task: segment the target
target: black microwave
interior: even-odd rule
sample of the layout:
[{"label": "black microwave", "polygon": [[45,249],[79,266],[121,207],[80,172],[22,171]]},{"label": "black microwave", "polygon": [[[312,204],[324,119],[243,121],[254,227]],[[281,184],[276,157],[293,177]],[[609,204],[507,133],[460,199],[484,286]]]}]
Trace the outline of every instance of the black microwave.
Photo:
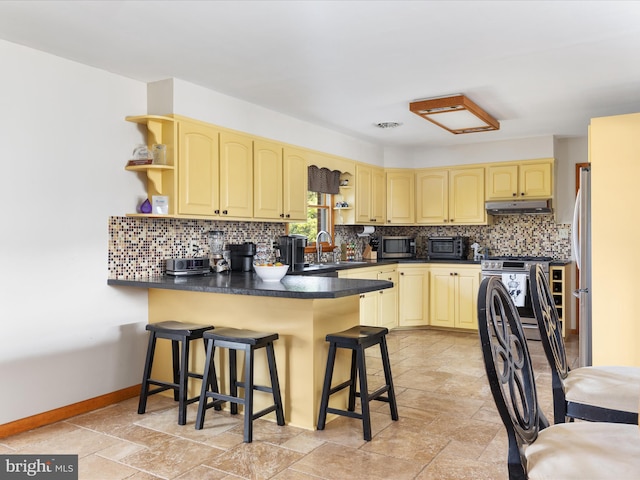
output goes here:
[{"label": "black microwave", "polygon": [[427,254],[429,259],[443,259],[460,260],[467,259],[468,249],[468,237],[456,236],[452,236],[450,237],[429,237],[428,239]]},{"label": "black microwave", "polygon": [[392,259],[399,258],[414,258],[416,255],[416,242],[414,237],[404,236],[380,236],[378,244],[378,248],[377,257],[380,258]]}]

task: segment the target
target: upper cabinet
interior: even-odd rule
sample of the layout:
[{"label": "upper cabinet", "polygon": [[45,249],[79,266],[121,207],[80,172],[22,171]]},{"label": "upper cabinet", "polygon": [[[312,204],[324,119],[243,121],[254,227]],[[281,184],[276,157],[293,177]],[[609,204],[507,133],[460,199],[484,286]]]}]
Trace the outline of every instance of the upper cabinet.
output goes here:
[{"label": "upper cabinet", "polygon": [[177,141],[178,153],[178,215],[219,215],[219,132],[211,126],[194,122],[180,121],[177,123],[178,137]]},{"label": "upper cabinet", "polygon": [[554,158],[517,162],[492,164],[487,167],[487,188],[486,192],[487,200],[534,199],[545,199],[553,197],[553,176]]},{"label": "upper cabinet", "polygon": [[224,131],[220,133],[220,215],[236,218],[251,218],[253,214],[253,138],[248,136]]},{"label": "upper cabinet", "polygon": [[415,174],[413,170],[404,170],[386,169],[386,224],[392,224],[409,225],[415,223]]},{"label": "upper cabinet", "polygon": [[527,199],[544,199],[553,197],[554,158],[546,158],[526,161],[419,169],[384,168],[256,137],[177,115],[152,115],[132,116],[125,119],[146,126],[148,147],[158,144],[166,145],[166,164],[135,165],[124,168],[146,175],[148,200],[155,196],[167,196],[169,205],[168,216],[213,219],[272,221],[307,221],[307,206],[308,166],[312,165],[341,171],[339,192],[333,196],[334,223],[340,225],[486,225],[488,221],[484,200]]},{"label": "upper cabinet", "polygon": [[258,218],[273,220],[276,219],[280,220],[283,215],[283,179],[282,146],[276,143],[258,140],[254,141],[254,216]]},{"label": "upper cabinet", "polygon": [[253,196],[254,200],[253,216],[257,219],[287,221],[305,221],[307,205],[307,160],[304,151],[290,148],[277,143],[260,140],[254,140],[253,162],[254,190]]},{"label": "upper cabinet", "polygon": [[308,179],[308,161],[306,152],[302,150],[292,148],[285,146],[283,150],[283,215],[285,220],[300,221],[307,221],[307,203],[308,199],[307,195]]},{"label": "upper cabinet", "polygon": [[385,221],[386,191],[385,173],[383,168],[362,164],[356,164],[356,207],[355,222],[359,224],[374,224],[383,225]]},{"label": "upper cabinet", "polygon": [[487,217],[485,207],[484,167],[461,167],[446,169],[428,169],[418,170],[416,174],[416,223],[426,225],[442,225],[459,224],[478,225],[487,223]]},{"label": "upper cabinet", "polygon": [[214,127],[203,123],[178,120],[178,215],[191,215],[212,217],[243,218],[251,218],[253,210],[253,145],[250,137],[228,132],[220,132]]}]

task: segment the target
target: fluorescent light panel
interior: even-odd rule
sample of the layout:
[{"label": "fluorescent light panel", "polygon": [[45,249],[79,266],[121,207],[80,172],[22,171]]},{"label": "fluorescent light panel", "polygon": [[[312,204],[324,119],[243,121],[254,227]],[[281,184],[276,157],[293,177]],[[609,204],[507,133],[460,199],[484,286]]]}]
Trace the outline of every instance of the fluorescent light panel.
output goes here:
[{"label": "fluorescent light panel", "polygon": [[452,96],[416,101],[410,103],[410,110],[414,113],[431,122],[455,134],[472,133],[477,132],[497,130],[500,128],[499,122],[470,100],[465,95],[456,95]]}]

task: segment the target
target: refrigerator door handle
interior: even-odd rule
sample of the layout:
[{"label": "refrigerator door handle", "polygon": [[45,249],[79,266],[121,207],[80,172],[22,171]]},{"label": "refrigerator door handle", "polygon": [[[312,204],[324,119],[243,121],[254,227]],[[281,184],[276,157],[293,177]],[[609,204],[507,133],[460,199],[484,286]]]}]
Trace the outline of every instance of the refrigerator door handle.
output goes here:
[{"label": "refrigerator door handle", "polygon": [[574,209],[573,221],[572,228],[572,244],[575,258],[578,269],[581,269],[581,254],[579,240],[579,225],[580,209],[581,193],[581,189],[579,188],[576,195],[576,199]]}]

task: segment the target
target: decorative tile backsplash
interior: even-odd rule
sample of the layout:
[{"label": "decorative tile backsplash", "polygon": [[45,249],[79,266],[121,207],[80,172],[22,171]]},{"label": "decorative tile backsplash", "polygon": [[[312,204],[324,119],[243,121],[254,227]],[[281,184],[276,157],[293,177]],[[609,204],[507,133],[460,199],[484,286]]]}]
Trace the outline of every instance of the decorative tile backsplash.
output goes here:
[{"label": "decorative tile backsplash", "polygon": [[[224,232],[226,243],[242,243],[246,241],[271,243],[286,232],[284,223],[239,222],[137,217],[109,217],[108,266],[109,278],[142,278],[164,273],[164,260],[169,258],[201,256],[209,253],[207,234],[210,230],[220,230]],[[408,227],[390,226],[376,227],[376,234],[415,236],[417,241],[417,256],[425,256],[426,240],[429,236],[446,236],[459,235],[469,237],[469,244],[476,242],[488,249],[491,256],[510,255],[549,256],[557,260],[568,260],[571,255],[570,238],[562,238],[561,231],[570,232],[570,225],[559,225],[555,223],[552,215],[511,215],[494,217],[493,226],[452,226],[432,227],[412,226]],[[360,253],[369,239],[357,236],[363,227],[347,226],[336,226],[336,243],[355,243]]]},{"label": "decorative tile backsplash", "polygon": [[[493,225],[417,226],[390,226],[376,227],[375,234],[412,236],[416,238],[417,257],[426,257],[427,238],[433,236],[464,236],[469,237],[469,245],[475,242],[488,249],[490,256],[548,256],[561,261],[570,259],[571,255],[570,225],[556,224],[553,215],[510,215],[506,216],[495,216]],[[362,231],[362,227],[344,226],[336,226],[336,243],[355,243],[359,249],[363,248],[368,239],[358,238],[357,233]],[[569,236],[561,239],[561,231],[567,232]],[[473,251],[469,249],[470,259]]]}]

